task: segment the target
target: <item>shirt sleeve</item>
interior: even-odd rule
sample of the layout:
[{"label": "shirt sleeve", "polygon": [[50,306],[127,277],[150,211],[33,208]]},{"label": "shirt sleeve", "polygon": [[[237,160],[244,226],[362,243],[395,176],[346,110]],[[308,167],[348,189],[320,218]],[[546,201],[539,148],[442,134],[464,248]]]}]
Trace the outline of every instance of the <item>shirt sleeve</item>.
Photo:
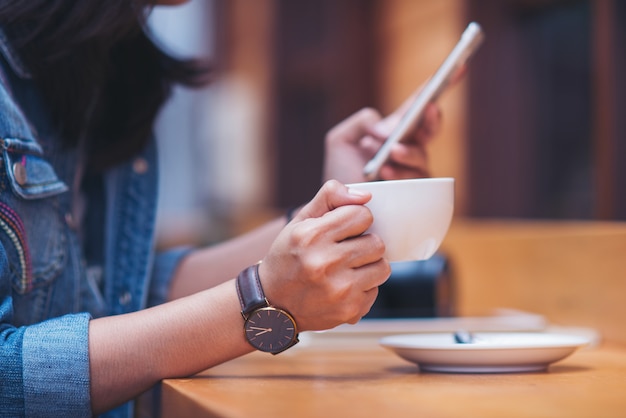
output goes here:
[{"label": "shirt sleeve", "polygon": [[8,264],[4,247],[0,246],[0,411],[2,416],[34,416],[38,417],[55,416],[90,417],[90,381],[88,343],[88,329],[90,316],[86,314],[67,315],[42,322],[35,325],[20,327],[13,326],[13,303],[8,271]]},{"label": "shirt sleeve", "polygon": [[193,251],[193,247],[178,247],[159,253],[155,258],[152,273],[150,289],[147,304],[149,306],[154,306],[163,303],[167,300],[171,284],[174,274],[180,263],[186,255]]}]

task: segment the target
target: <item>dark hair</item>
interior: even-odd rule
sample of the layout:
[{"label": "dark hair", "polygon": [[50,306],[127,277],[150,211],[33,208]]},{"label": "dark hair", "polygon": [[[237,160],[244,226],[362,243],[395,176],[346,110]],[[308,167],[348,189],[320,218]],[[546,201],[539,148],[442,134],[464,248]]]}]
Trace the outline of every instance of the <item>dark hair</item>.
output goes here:
[{"label": "dark hair", "polygon": [[18,55],[31,73],[51,113],[54,126],[60,134],[63,144],[69,147],[77,147],[82,137],[89,139],[84,144],[90,168],[100,170],[131,157],[141,150],[150,137],[154,121],[160,108],[169,95],[173,84],[178,83],[190,86],[200,86],[208,81],[208,64],[193,60],[179,60],[167,54],[155,44],[146,32],[146,16],[156,0],[0,0],[0,22]]}]

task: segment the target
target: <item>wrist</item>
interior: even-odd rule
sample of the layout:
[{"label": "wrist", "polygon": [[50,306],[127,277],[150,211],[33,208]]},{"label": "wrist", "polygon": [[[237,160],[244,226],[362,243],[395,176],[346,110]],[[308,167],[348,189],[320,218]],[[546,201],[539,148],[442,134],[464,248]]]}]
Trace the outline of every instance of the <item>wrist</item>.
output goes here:
[{"label": "wrist", "polygon": [[290,313],[278,307],[272,305],[265,296],[259,276],[259,263],[258,263],[243,270],[236,279],[236,289],[241,308],[241,313],[244,320],[244,334],[249,344],[255,349],[273,354],[277,354],[295,345],[298,341],[298,330],[295,320]]}]

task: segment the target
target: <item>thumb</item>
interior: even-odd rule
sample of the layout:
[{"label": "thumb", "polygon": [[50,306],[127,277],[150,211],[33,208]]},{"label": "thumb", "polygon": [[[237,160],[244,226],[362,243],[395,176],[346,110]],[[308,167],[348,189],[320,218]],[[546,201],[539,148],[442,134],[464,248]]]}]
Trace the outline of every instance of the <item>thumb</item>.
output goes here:
[{"label": "thumb", "polygon": [[350,205],[362,205],[366,203],[372,198],[369,192],[349,187],[335,180],[326,181],[313,199],[300,210],[294,219],[300,221],[304,219],[321,217],[326,213],[331,211],[341,206]]}]

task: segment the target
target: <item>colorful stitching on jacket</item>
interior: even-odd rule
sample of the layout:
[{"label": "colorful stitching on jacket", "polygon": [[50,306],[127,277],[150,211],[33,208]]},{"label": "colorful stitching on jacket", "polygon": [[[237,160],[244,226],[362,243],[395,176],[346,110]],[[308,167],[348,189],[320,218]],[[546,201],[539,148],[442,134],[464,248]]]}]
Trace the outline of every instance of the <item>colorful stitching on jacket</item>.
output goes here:
[{"label": "colorful stitching on jacket", "polygon": [[32,270],[29,250],[26,241],[26,236],[24,227],[22,222],[18,215],[8,206],[0,201],[0,227],[12,241],[18,254],[21,269],[18,286],[18,293],[25,293],[31,290],[33,285],[32,274]]}]

